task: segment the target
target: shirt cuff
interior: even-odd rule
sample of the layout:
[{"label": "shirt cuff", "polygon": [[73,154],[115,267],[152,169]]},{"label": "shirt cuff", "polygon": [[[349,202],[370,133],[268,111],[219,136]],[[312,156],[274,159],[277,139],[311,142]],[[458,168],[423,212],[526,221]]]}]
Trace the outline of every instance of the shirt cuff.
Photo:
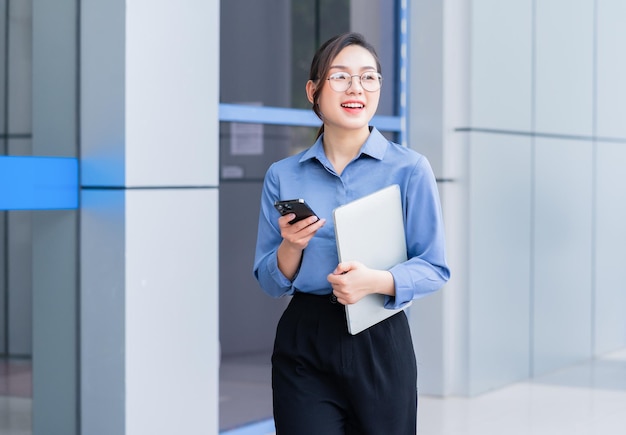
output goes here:
[{"label": "shirt cuff", "polygon": [[273,253],[275,254],[269,257],[267,266],[270,273],[270,275],[279,287],[283,288],[287,287],[290,290],[285,294],[293,294],[294,290],[292,283],[280,270],[277,263],[277,253]]},{"label": "shirt cuff", "polygon": [[414,294],[412,285],[408,285],[405,283],[411,283],[411,276],[403,267],[393,267],[390,271],[394,279],[395,289],[395,296],[385,296],[385,308],[392,309],[399,309],[403,308],[413,300]]}]

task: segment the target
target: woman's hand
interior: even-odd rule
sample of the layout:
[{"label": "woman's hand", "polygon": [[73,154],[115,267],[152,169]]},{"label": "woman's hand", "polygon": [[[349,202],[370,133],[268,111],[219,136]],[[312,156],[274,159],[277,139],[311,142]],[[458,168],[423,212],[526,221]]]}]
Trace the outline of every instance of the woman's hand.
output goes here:
[{"label": "woman's hand", "polygon": [[353,261],[340,263],[335,269],[327,278],[333,289],[333,293],[336,297],[338,302],[344,305],[353,304],[357,302],[365,296],[369,294],[376,293],[395,296],[395,287],[392,274],[388,271],[371,269],[359,262]]},{"label": "woman's hand", "polygon": [[318,219],[317,216],[312,216],[292,224],[288,223],[295,218],[295,214],[291,213],[277,219],[283,240],[283,241],[289,245],[291,249],[300,251],[304,250],[314,235],[325,223],[325,219]]},{"label": "woman's hand", "polygon": [[318,219],[315,215],[292,224],[288,223],[296,217],[291,213],[277,219],[283,240],[280,245],[277,252],[278,267],[281,271],[288,279],[293,280],[299,268],[303,251],[317,231],[325,224],[326,219]]}]

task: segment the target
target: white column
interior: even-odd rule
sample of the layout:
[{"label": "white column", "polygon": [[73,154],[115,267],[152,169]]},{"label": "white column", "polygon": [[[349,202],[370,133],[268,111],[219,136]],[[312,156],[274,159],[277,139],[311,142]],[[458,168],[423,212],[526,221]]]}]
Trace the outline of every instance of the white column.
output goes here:
[{"label": "white column", "polygon": [[81,434],[125,434],[218,433],[218,178],[219,30],[219,2],[147,0],[89,0],[81,2],[81,148],[82,154],[81,259]]}]

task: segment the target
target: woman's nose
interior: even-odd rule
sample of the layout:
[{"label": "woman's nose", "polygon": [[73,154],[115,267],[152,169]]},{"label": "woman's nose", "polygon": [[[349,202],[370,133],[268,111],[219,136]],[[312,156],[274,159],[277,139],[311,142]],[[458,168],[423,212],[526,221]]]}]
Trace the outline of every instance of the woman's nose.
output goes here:
[{"label": "woman's nose", "polygon": [[352,77],[351,75],[351,80],[347,89],[346,92],[350,92],[351,90],[356,93],[361,93],[363,90],[360,75],[353,75]]}]

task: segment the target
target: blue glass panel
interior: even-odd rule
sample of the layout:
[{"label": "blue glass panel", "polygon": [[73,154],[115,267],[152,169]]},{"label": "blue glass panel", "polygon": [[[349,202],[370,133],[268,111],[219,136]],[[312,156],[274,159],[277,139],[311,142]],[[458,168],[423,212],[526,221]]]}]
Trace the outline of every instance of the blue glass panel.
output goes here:
[{"label": "blue glass panel", "polygon": [[13,157],[1,156],[0,161],[0,210],[27,210],[50,209],[74,209],[78,207],[78,161],[74,158],[40,157]]},{"label": "blue glass panel", "polygon": [[273,418],[266,420],[246,425],[233,429],[221,432],[220,431],[220,435],[256,435],[267,434],[267,435],[275,433],[275,426]]}]

